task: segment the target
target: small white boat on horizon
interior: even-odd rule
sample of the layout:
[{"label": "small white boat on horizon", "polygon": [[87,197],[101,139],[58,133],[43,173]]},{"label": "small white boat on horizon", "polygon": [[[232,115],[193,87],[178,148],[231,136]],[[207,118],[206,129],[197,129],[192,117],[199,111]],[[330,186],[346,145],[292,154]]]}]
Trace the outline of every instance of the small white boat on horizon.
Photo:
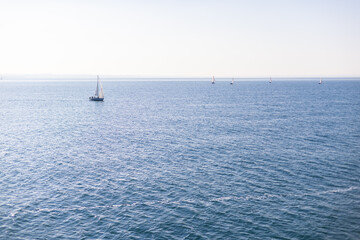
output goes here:
[{"label": "small white boat on horizon", "polygon": [[232,78],[232,80],[230,84],[233,85],[234,83],[234,78]]},{"label": "small white boat on horizon", "polygon": [[95,94],[96,95],[89,97],[90,102],[91,101],[103,101],[104,99],[104,95],[102,85],[100,81],[99,75],[97,75],[97,84]]},{"label": "small white boat on horizon", "polygon": [[212,82],[210,83],[215,84],[215,79],[213,75],[212,80]]},{"label": "small white boat on horizon", "polygon": [[318,84],[322,84],[322,78],[321,78]]},{"label": "small white boat on horizon", "polygon": [[270,76],[269,83],[272,83],[272,78]]}]

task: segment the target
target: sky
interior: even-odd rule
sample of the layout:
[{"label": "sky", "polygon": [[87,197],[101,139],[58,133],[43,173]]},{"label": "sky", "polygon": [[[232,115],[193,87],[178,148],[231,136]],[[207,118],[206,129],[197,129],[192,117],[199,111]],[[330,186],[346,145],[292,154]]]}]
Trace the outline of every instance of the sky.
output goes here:
[{"label": "sky", "polygon": [[225,77],[264,77],[268,76],[315,77],[360,77],[360,0],[126,0],[0,0],[0,74],[93,74],[135,76],[200,77],[214,76]]}]

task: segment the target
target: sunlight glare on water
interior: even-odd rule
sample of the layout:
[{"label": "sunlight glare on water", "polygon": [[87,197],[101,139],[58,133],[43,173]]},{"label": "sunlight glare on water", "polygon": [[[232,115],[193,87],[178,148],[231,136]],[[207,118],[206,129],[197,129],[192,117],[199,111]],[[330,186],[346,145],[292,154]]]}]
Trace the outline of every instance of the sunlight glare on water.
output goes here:
[{"label": "sunlight glare on water", "polygon": [[88,97],[94,93],[95,82],[20,82],[1,82],[0,109],[0,239],[51,239],[55,238],[74,239],[358,239],[360,235],[360,97],[360,81],[328,81],[320,85],[312,81],[254,82],[217,82],[213,85],[208,82],[103,82],[105,102],[89,102]]}]

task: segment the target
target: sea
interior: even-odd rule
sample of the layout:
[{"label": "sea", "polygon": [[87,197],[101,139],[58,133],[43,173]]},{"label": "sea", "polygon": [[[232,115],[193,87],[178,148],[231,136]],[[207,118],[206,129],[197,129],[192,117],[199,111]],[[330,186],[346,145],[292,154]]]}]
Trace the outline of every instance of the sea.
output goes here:
[{"label": "sea", "polygon": [[326,80],[321,84],[316,81],[285,80],[272,82],[245,80],[230,85],[230,80],[216,82],[191,80],[183,81],[161,80],[129,81],[102,81],[105,102],[91,102],[87,98],[95,93],[96,81],[0,81],[0,239],[317,239],[360,239],[360,81]]}]

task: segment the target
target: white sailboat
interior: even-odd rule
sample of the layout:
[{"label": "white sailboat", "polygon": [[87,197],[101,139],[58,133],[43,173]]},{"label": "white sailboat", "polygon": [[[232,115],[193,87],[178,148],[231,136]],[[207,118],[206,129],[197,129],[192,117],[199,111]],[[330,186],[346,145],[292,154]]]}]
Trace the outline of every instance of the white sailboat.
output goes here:
[{"label": "white sailboat", "polygon": [[232,80],[230,84],[233,85],[234,83],[234,78],[232,78]]},{"label": "white sailboat", "polygon": [[210,83],[215,84],[215,80],[213,75],[212,82]]},{"label": "white sailboat", "polygon": [[272,78],[270,76],[269,83],[272,83]]},{"label": "white sailboat", "polygon": [[97,76],[97,84],[95,94],[94,96],[89,97],[89,100],[94,101],[103,101],[104,99],[104,95],[102,85],[100,81],[100,79],[98,75]]},{"label": "white sailboat", "polygon": [[322,84],[322,78],[321,78],[318,84]]}]

